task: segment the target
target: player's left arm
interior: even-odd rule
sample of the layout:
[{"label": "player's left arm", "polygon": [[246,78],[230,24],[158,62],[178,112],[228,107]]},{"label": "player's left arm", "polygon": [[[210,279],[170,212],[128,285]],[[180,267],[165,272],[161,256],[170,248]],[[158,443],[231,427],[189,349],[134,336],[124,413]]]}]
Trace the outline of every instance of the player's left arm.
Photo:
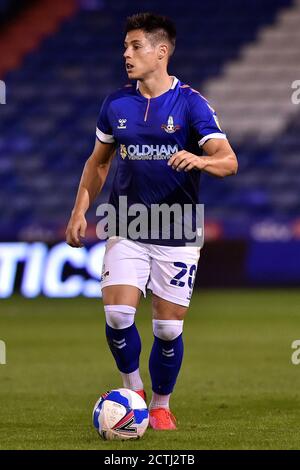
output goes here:
[{"label": "player's left arm", "polygon": [[202,170],[214,176],[223,177],[237,174],[238,166],[237,158],[227,139],[222,139],[212,138],[205,142],[202,147],[206,155],[204,156],[199,156],[184,150],[177,152],[169,159],[168,164],[171,165],[174,170],[179,171],[189,171],[193,169]]}]

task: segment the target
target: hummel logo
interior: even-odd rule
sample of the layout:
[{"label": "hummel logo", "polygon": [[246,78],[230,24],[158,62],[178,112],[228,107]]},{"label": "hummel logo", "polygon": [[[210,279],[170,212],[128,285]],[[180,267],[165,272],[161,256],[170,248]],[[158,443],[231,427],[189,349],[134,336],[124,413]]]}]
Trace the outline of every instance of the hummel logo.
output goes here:
[{"label": "hummel logo", "polygon": [[124,338],[119,341],[118,341],[114,339],[113,338],[113,343],[115,348],[120,349],[124,348],[127,344],[126,343],[125,338]]},{"label": "hummel logo", "polygon": [[119,124],[117,127],[119,129],[126,129],[126,125],[125,125],[127,121],[127,119],[120,119],[118,120]]},{"label": "hummel logo", "polygon": [[174,348],[167,350],[163,348],[162,351],[162,355],[166,356],[167,357],[173,357],[175,355],[174,350]]}]

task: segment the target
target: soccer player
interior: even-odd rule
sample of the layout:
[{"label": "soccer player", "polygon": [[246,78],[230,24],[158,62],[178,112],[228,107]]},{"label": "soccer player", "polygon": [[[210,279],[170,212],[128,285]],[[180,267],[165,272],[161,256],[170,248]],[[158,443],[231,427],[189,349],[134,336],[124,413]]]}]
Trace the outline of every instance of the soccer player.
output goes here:
[{"label": "soccer player", "polygon": [[[127,18],[124,56],[126,70],[131,83],[107,97],[102,106],[97,125],[95,147],[84,168],[75,204],[66,232],[67,243],[74,247],[80,247],[86,231],[85,213],[103,187],[113,157],[119,160],[110,201],[117,208],[118,196],[127,196],[128,208],[137,203],[145,207],[151,224],[151,210],[156,204],[178,205],[183,208],[188,203],[195,209],[199,202],[199,185],[201,170],[219,178],[237,173],[237,159],[218,122],[215,112],[201,94],[175,77],[168,74],[167,67],[175,48],[176,31],[171,19],[148,13],[140,13]],[[181,366],[183,355],[183,325],[190,301],[201,246],[190,244],[184,234],[181,238],[175,236],[175,225],[185,224],[185,219],[182,215],[182,221],[169,219],[170,237],[162,236],[166,227],[145,231],[139,239],[122,235],[118,232],[107,240],[102,277],[102,288],[106,325],[106,334],[108,343],[122,377],[124,387],[134,390],[145,398],[144,386],[139,372],[139,358],[141,350],[141,341],[134,321],[141,294],[145,294],[147,288],[152,291],[152,308],[154,340],[149,362],[153,395],[149,406],[150,414],[150,426],[154,429],[176,429],[176,421],[168,406]],[[117,210],[118,228],[123,223],[124,213]]]}]

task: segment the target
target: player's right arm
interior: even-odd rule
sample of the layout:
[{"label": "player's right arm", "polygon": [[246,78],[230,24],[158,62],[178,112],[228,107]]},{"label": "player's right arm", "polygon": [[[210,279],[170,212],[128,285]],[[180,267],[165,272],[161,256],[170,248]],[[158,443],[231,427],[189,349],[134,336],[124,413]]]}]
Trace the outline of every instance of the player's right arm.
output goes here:
[{"label": "player's right arm", "polygon": [[85,235],[87,224],[85,216],[86,212],[100,192],[105,182],[109,169],[111,161],[115,151],[115,144],[111,143],[103,143],[96,139],[94,150],[88,159],[85,165],[80,182],[75,203],[66,231],[66,242],[72,247],[82,247],[83,245],[81,239],[85,237]]}]

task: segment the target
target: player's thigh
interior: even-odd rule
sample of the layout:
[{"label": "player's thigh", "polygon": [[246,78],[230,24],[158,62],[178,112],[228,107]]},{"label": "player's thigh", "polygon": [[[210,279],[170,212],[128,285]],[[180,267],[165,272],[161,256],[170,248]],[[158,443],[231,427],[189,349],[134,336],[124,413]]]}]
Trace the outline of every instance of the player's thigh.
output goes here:
[{"label": "player's thigh", "polygon": [[128,285],[110,285],[112,286],[102,287],[102,293],[103,301],[104,305],[126,305],[131,306],[137,308],[140,300],[141,294],[142,293],[140,289],[134,286]]},{"label": "player's thigh", "polygon": [[149,277],[150,267],[150,258],[146,247],[141,246],[129,240],[120,238],[112,238],[107,241],[102,270],[101,283],[104,304],[120,304],[136,306],[140,299],[141,292],[145,295],[147,282]]},{"label": "player's thigh", "polygon": [[[199,247],[167,247],[151,245],[151,256],[152,260],[150,276],[148,284],[149,288],[155,296],[162,300],[157,300],[154,296],[153,307],[157,315],[162,315],[163,305],[169,313],[173,304],[178,307],[176,313],[174,308],[174,316],[178,315],[183,316],[186,314],[186,310],[179,307],[188,308],[192,294],[193,288],[200,252]],[[163,303],[163,300],[167,301],[169,303]]]}]

